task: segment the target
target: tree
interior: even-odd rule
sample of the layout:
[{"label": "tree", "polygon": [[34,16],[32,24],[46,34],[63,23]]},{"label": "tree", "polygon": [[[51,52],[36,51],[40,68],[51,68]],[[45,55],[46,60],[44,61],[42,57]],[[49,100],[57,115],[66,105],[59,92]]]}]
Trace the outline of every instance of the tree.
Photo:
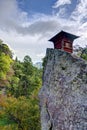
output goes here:
[{"label": "tree", "polygon": [[24,59],[24,60],[25,61],[21,62],[17,60],[15,60],[13,64],[14,74],[11,78],[9,87],[8,88],[8,95],[10,92],[10,94],[15,96],[16,97],[22,96],[29,97],[33,91],[34,90],[38,87],[42,86],[41,85],[41,80],[42,70],[40,70],[33,66],[31,58],[29,56],[25,56]]},{"label": "tree", "polygon": [[0,40],[0,53],[2,53],[2,51],[5,55],[9,55],[10,57],[11,59],[12,57],[12,53],[8,46],[9,45],[4,44],[2,40]]},{"label": "tree", "polygon": [[1,97],[2,101],[1,99],[0,106],[3,108],[0,110],[0,114],[1,112],[4,117],[4,115],[8,118],[9,122],[11,121],[15,123],[11,123],[9,124],[12,128],[13,124],[15,125],[15,129],[22,130],[40,130],[40,115],[38,103],[38,99],[37,94],[38,90],[37,90],[33,92],[31,96],[27,99],[27,98],[22,96],[22,97],[17,98],[11,97]]},{"label": "tree", "polygon": [[[42,77],[42,70],[40,70],[33,66],[33,64],[31,59],[29,56],[25,56],[23,62],[18,61],[18,59],[12,60],[9,54],[5,49],[2,53],[3,48],[0,51],[0,68],[2,73],[3,71],[3,74],[0,73],[1,78],[7,80],[8,78],[9,84],[6,84],[6,95],[1,95],[0,98],[0,121],[3,117],[4,118],[7,120],[8,124],[5,125],[7,126],[0,126],[0,129],[5,130],[40,130],[40,113],[38,104],[38,92],[42,84],[41,75]],[[13,71],[13,72],[11,75],[10,73]],[[0,80],[1,82],[1,79]]]},{"label": "tree", "polygon": [[25,73],[23,74],[29,75],[33,75],[33,66],[32,61],[30,57],[31,56],[26,55],[28,56],[25,56],[23,62],[24,60],[23,64],[24,68],[23,72]]},{"label": "tree", "polygon": [[12,62],[11,58],[7,55],[6,55],[3,53],[1,53],[0,58],[0,79],[6,79],[6,75],[9,70],[10,70],[10,66]]},{"label": "tree", "polygon": [[23,63],[28,63],[32,64],[32,60],[31,60],[30,56],[27,55],[25,56],[23,61],[25,62]]},{"label": "tree", "polygon": [[83,49],[80,57],[86,60],[87,60],[87,46],[84,48]]},{"label": "tree", "polygon": [[74,47],[74,53],[78,54],[76,55],[78,56],[85,60],[87,60],[87,46],[86,46],[83,48],[77,45],[77,46]]},{"label": "tree", "polygon": [[7,76],[9,73],[11,69],[11,65],[13,60],[12,60],[11,56],[12,58],[11,54],[12,54],[9,48],[6,44],[2,44],[4,43],[0,40],[0,86],[5,86],[7,84],[8,80],[8,76]]}]

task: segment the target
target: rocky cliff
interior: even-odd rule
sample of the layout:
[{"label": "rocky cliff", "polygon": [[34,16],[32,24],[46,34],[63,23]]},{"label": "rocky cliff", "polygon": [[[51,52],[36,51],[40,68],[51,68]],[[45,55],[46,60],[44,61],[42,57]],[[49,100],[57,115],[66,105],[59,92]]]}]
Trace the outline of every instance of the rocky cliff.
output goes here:
[{"label": "rocky cliff", "polygon": [[83,60],[79,58],[77,58],[66,52],[55,49],[47,49],[45,65],[43,76],[43,85],[39,93],[40,102],[41,114],[41,120],[42,130],[87,130],[87,63]]}]

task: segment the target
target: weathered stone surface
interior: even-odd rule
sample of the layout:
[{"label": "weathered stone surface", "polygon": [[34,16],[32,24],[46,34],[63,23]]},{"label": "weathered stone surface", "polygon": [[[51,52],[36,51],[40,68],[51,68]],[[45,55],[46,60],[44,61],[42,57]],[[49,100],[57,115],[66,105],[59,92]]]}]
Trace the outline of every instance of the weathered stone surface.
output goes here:
[{"label": "weathered stone surface", "polygon": [[87,63],[83,60],[79,58],[74,57],[70,54],[66,52],[55,49],[47,49],[46,58],[46,63],[44,72],[43,77],[43,85],[39,93],[40,102],[41,112],[41,120],[42,130],[87,130]]}]

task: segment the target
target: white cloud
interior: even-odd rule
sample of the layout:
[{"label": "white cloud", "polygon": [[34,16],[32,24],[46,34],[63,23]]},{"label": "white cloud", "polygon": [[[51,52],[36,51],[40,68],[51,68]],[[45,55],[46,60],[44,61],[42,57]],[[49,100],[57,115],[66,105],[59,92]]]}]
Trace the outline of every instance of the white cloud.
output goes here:
[{"label": "white cloud", "polygon": [[27,13],[22,11],[18,8],[18,5],[17,0],[0,0],[0,28],[5,30],[9,30],[19,28],[21,27],[22,23],[27,21]]},{"label": "white cloud", "polygon": [[84,22],[84,19],[87,19],[87,0],[79,0],[79,2],[76,7],[74,11],[72,13],[71,18],[79,23],[80,22]]},{"label": "white cloud", "polygon": [[53,30],[57,27],[55,26],[59,23],[56,20],[48,16],[42,14],[38,14],[34,15],[32,20],[31,21],[29,17],[28,19],[27,12],[25,12],[21,11],[18,7],[18,4],[16,0],[0,0],[0,29],[7,31],[14,31],[21,34],[26,35],[32,35],[34,36],[36,34],[45,34],[46,31],[47,33],[51,31],[55,31]]},{"label": "white cloud", "polygon": [[[82,5],[80,5],[82,1],[82,0],[81,1],[72,14],[72,16],[70,16],[75,20],[68,19],[69,20],[61,18],[60,19],[60,15],[58,15],[54,14],[53,16],[50,16],[42,14],[35,14],[32,19],[28,18],[27,12],[25,12],[21,11],[18,7],[18,4],[16,0],[0,0],[0,37],[5,43],[9,43],[8,44],[18,58],[22,60],[25,55],[29,55],[33,60],[34,62],[39,61],[40,61],[45,54],[46,50],[46,48],[53,48],[53,43],[47,41],[51,38],[51,37],[57,33],[62,30],[64,30],[77,35],[82,35],[86,36],[81,38],[83,39],[77,39],[74,43],[74,44],[81,43],[81,45],[85,44],[85,41],[87,41],[87,31],[84,29],[87,27],[87,23],[86,22],[83,24],[80,22],[79,23],[75,21],[76,18],[75,13],[76,11],[78,16],[83,18],[83,13],[82,16],[80,16],[78,15],[80,11],[79,7]],[[55,6],[56,8],[62,5],[69,4],[72,2],[69,0],[60,0],[56,2]],[[80,9],[86,14],[84,10],[86,10],[86,6],[81,6],[84,8]],[[60,13],[62,16],[61,12],[65,11],[63,10],[61,11],[60,9]],[[79,22],[80,20],[80,18],[78,18]]]},{"label": "white cloud", "polygon": [[53,8],[57,8],[63,5],[71,4],[71,0],[56,0],[58,1],[54,4]]},{"label": "white cloud", "polygon": [[46,48],[50,47],[54,47],[53,46],[52,44],[48,42],[48,38],[44,36],[42,37],[39,35],[33,35],[35,36],[31,35],[33,36],[29,35],[22,35],[16,32],[9,32],[9,33],[2,31],[0,31],[0,38],[5,42],[3,43],[8,43],[9,46],[15,55],[13,55],[18,57],[18,59],[23,60],[23,59],[25,55],[29,55],[33,60],[33,62],[40,61],[42,59],[42,55],[39,55],[43,53],[44,56],[45,54]]},{"label": "white cloud", "polygon": [[39,34],[42,35],[40,34],[44,35],[49,32],[55,31],[55,29],[58,23],[55,19],[53,20],[52,18],[48,18],[50,19],[48,20],[44,18],[43,20],[39,20],[32,23],[30,25],[26,27],[21,27],[17,28],[17,31],[20,33],[25,35],[26,34],[35,36],[33,35],[37,34]]}]

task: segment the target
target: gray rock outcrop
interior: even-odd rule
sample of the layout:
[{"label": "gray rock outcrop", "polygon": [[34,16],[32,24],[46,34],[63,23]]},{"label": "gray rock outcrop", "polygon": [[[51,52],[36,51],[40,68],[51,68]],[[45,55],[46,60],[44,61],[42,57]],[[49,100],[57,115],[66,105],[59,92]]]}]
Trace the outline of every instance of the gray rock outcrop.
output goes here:
[{"label": "gray rock outcrop", "polygon": [[43,84],[41,89],[39,93],[40,102],[41,114],[41,122],[42,130],[87,130],[87,63],[83,60],[79,58],[75,57],[68,53],[60,50],[54,49],[47,49],[46,58],[46,62],[43,75]]}]

